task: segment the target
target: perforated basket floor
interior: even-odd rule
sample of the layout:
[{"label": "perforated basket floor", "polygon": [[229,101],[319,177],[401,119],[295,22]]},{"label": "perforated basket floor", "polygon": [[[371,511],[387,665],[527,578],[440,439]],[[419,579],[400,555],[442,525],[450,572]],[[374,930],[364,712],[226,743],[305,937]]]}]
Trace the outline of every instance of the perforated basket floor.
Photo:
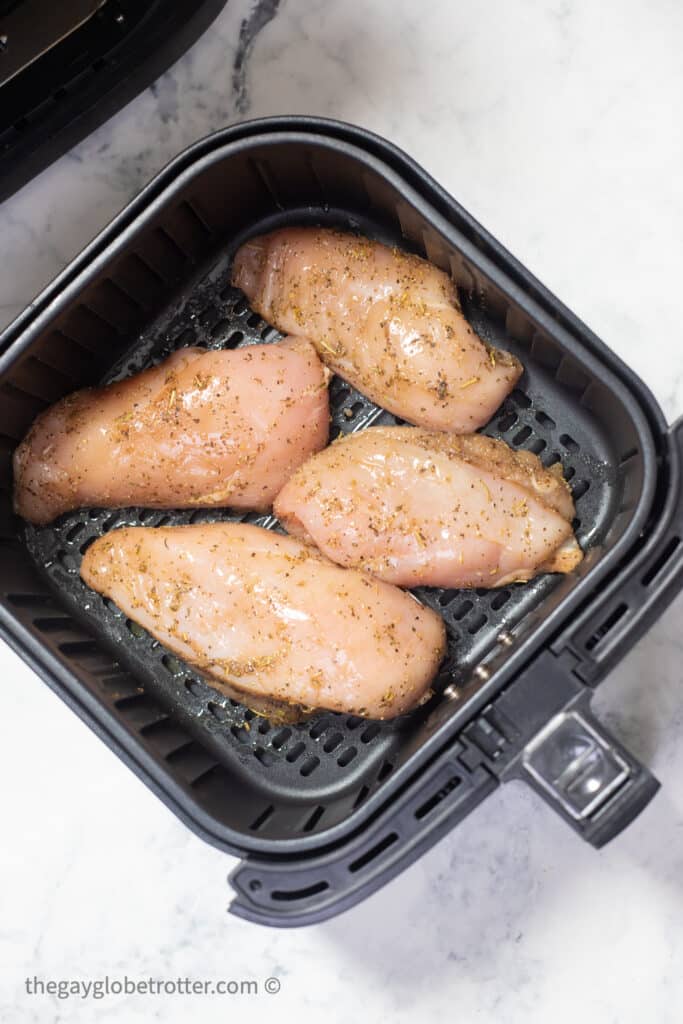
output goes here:
[{"label": "perforated basket floor", "polygon": [[[430,711],[430,705],[393,722],[383,723],[326,712],[296,725],[273,725],[215,690],[109,602],[87,588],[78,577],[81,556],[93,539],[118,526],[244,520],[278,530],[274,517],[228,511],[86,510],[69,514],[46,528],[25,527],[25,540],[35,561],[58,591],[60,604],[116,653],[114,668],[105,669],[100,681],[121,710],[142,714],[147,737],[154,734],[163,757],[187,761],[187,775],[194,787],[218,785],[224,766],[248,775],[250,786],[261,786],[263,802],[254,807],[250,830],[267,832],[269,820],[280,798],[308,806],[294,831],[313,832],[329,826],[329,793],[344,790],[347,812],[361,803],[391,772],[402,751]],[[578,537],[584,548],[598,543],[611,521],[619,497],[610,468],[611,450],[587,412],[568,399],[566,383],[559,383],[525,351],[517,351],[526,367],[523,379],[485,430],[513,446],[535,451],[546,465],[561,460],[576,499]],[[278,333],[250,311],[242,295],[229,287],[229,253],[187,288],[179,303],[155,321],[106,375],[105,382],[128,375],[161,360],[178,347],[190,345],[219,348],[276,340]],[[455,591],[421,588],[418,596],[444,616],[450,649],[435,685],[434,705],[447,683],[463,687],[486,656],[500,643],[501,634],[514,628],[558,586],[558,577],[544,576],[530,584],[489,591]],[[336,377],[331,383],[332,437],[378,423],[400,422]],[[515,352],[516,347],[501,324],[473,302],[465,301],[465,312],[481,337]],[[144,714],[147,697],[165,707],[165,714]],[[197,741],[187,743],[188,731]]]}]

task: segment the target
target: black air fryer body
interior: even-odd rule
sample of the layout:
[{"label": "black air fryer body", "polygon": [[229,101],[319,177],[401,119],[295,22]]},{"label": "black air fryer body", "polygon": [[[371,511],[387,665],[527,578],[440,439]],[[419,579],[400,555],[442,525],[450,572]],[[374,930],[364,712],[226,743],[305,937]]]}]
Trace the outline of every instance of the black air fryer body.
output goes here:
[{"label": "black air fryer body", "polygon": [[[208,841],[243,859],[232,875],[234,913],[265,924],[292,925],[324,919],[357,902],[416,858],[498,785],[511,778],[525,778],[587,841],[600,846],[621,830],[650,799],[658,784],[594,719],[589,708],[593,688],[628,650],[680,588],[683,575],[681,472],[683,425],[669,429],[645,385],[412,161],[386,141],[352,126],[310,118],[281,118],[248,123],[208,137],[175,159],[0,337],[0,633],[177,814]],[[183,345],[231,346],[278,337],[228,284],[231,257],[244,239],[282,224],[338,224],[417,252],[452,274],[460,289],[465,313],[482,337],[519,355],[525,374],[485,432],[565,466],[577,507],[576,533],[588,554],[575,574],[491,591],[422,590],[419,596],[444,616],[451,642],[434,697],[424,709],[384,724],[329,712],[285,728],[267,722],[217,692],[79,580],[79,562],[90,540],[117,526],[241,518],[272,527],[273,517],[217,511],[88,510],[68,514],[46,528],[27,527],[11,511],[11,453],[39,410],[75,388],[136,371]],[[333,434],[394,420],[337,378],[332,382]]]},{"label": "black air fryer body", "polygon": [[195,42],[226,4],[226,0],[0,0],[0,200],[4,199],[108,119],[156,79]]}]

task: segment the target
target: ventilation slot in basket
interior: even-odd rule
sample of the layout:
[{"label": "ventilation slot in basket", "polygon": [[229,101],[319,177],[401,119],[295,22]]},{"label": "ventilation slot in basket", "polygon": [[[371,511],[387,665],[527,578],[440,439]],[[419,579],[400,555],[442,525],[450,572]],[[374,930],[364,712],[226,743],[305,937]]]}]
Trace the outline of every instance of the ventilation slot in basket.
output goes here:
[{"label": "ventilation slot in basket", "polygon": [[622,602],[612,611],[594,633],[588,639],[585,644],[586,650],[590,652],[594,650],[604,639],[608,634],[625,615],[628,610],[628,605]]},{"label": "ventilation slot in basket", "polygon": [[419,806],[415,811],[415,818],[419,820],[423,819],[451,793],[461,784],[462,780],[459,776],[453,776],[431,797]]},{"label": "ventilation slot in basket", "polygon": [[249,827],[253,831],[257,831],[261,829],[271,817],[274,811],[274,806],[269,805],[255,818]]},{"label": "ventilation slot in basket", "polygon": [[358,858],[349,864],[348,871],[355,873],[363,869],[393,845],[399,838],[398,833],[392,832]]},{"label": "ventilation slot in basket", "polygon": [[650,586],[660,574],[679,547],[681,543],[681,539],[675,536],[670,539],[661,553],[642,576],[642,584],[646,587]]},{"label": "ventilation slot in basket", "polygon": [[321,893],[329,889],[329,883],[323,881],[312,884],[307,887],[296,890],[275,890],[271,892],[271,898],[276,901],[285,901],[292,902],[305,899]]}]

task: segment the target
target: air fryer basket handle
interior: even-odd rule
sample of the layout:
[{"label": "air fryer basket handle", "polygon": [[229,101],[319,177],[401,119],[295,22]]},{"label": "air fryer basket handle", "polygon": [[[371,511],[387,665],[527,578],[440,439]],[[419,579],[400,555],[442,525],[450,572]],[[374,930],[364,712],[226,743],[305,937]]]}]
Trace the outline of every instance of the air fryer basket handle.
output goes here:
[{"label": "air fryer basket handle", "polygon": [[580,695],[572,706],[556,715],[524,748],[502,777],[506,780],[516,778],[524,780],[592,846],[599,848],[620,833],[646,806],[658,790],[660,783],[625,747],[600,724],[590,711],[587,693]]}]

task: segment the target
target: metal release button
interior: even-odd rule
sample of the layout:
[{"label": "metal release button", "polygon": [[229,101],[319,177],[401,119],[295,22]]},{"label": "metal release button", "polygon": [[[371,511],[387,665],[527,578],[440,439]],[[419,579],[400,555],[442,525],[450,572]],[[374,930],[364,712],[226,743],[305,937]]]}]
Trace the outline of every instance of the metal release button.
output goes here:
[{"label": "metal release button", "polygon": [[548,724],[525,748],[522,758],[523,767],[538,783],[554,797],[571,816],[579,820],[587,818],[601,806],[613,792],[621,786],[630,775],[630,765],[615,748],[576,710],[557,714]]}]

